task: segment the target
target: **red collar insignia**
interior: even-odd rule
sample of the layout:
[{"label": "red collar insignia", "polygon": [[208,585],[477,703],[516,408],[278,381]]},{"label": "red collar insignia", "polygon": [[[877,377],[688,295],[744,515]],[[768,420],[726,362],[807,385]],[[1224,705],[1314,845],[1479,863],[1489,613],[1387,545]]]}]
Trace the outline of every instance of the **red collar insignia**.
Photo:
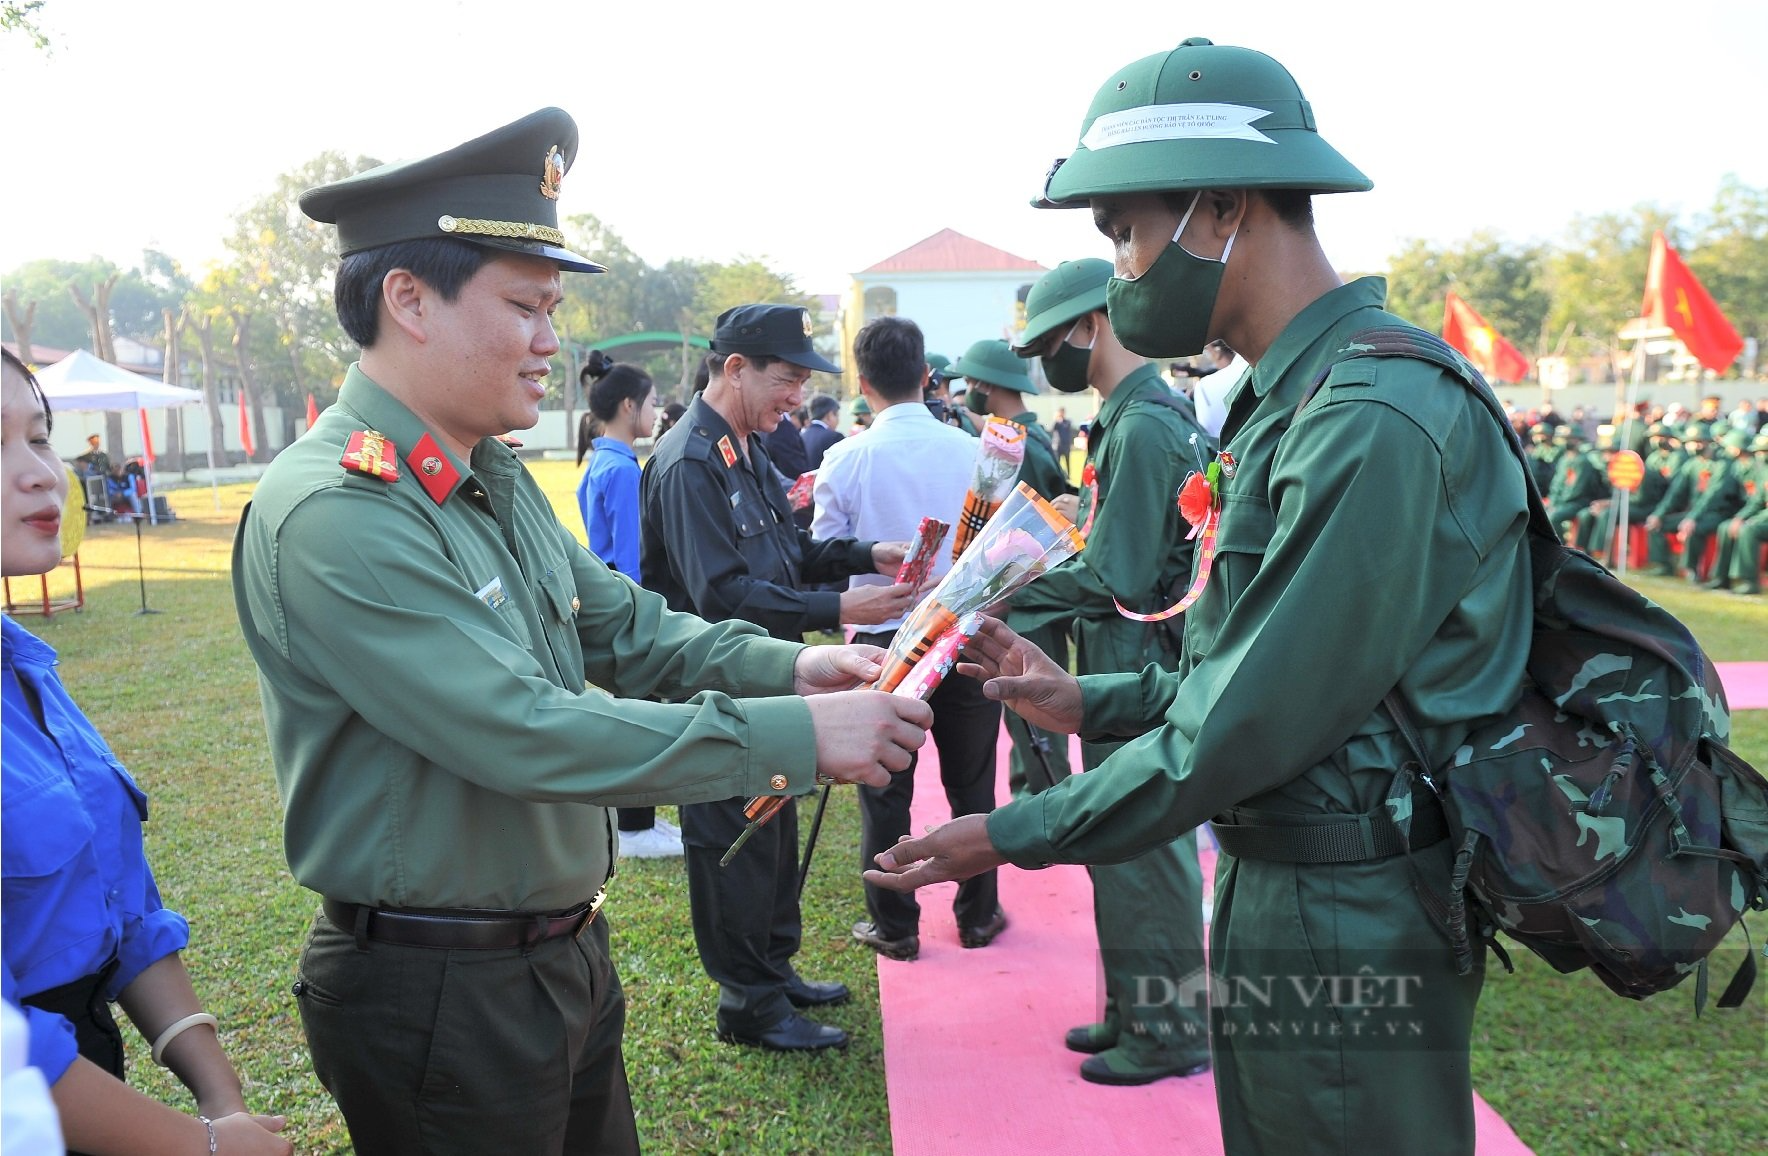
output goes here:
[{"label": "red collar insignia", "polygon": [[413,469],[420,484],[435,503],[440,505],[451,491],[461,475],[431,435],[426,433],[405,458],[406,464]]},{"label": "red collar insignia", "polygon": [[728,435],[720,438],[717,445],[724,462],[727,468],[734,467],[739,457],[733,447]]}]

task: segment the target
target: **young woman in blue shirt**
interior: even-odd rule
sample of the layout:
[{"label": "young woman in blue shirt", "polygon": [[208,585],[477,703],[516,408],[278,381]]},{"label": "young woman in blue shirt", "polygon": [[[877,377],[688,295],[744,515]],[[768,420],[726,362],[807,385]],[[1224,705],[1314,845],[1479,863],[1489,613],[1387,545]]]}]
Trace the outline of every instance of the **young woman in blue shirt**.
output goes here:
[{"label": "young woman in blue shirt", "polygon": [[[27,1017],[29,1061],[48,1081],[69,1149],[94,1154],[290,1153],[282,1117],[248,1115],[238,1075],[218,1042],[216,1017],[203,1012],[179,954],[190,938],[186,920],[163,904],[142,847],[146,797],[67,693],[56,670],[56,652],[6,616],[0,662],[3,784],[0,788],[0,846],[4,847],[0,933],[5,999]],[[48,407],[30,371],[8,351],[0,372],[0,460],[4,476],[0,560],[6,577],[47,573],[61,558],[60,521],[67,485],[65,468],[50,444]],[[153,1059],[171,1069],[196,1097],[197,1115],[182,1113],[126,1085],[122,1038],[109,1008],[114,1000],[151,1044]]]}]

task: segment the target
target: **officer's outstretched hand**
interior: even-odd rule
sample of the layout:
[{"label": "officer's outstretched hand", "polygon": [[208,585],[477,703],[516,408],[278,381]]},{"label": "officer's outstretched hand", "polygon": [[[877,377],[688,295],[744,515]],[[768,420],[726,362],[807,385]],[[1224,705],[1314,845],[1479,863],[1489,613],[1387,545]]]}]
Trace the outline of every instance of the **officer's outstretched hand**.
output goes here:
[{"label": "officer's outstretched hand", "polygon": [[855,587],[840,594],[840,613],[842,622],[854,625],[873,625],[883,623],[906,615],[916,602],[917,589],[910,584],[900,583],[887,586],[869,585]]},{"label": "officer's outstretched hand", "polygon": [[932,883],[966,879],[1007,862],[994,847],[987,834],[985,815],[975,814],[957,818],[919,837],[905,836],[893,847],[875,856],[878,868],[863,872],[864,882],[886,889],[907,892]]},{"label": "officer's outstretched hand", "polygon": [[982,627],[965,648],[956,669],[958,673],[983,681],[984,696],[1002,702],[1032,725],[1057,733],[1077,733],[1082,721],[1082,697],[1078,681],[1036,646],[1023,638],[998,619],[985,616]]},{"label": "officer's outstretched hand", "polygon": [[811,695],[850,690],[871,685],[883,671],[882,663],[887,654],[884,649],[870,645],[809,645],[800,652],[794,667],[794,694]]},{"label": "officer's outstretched hand", "polygon": [[838,781],[881,787],[889,783],[891,774],[908,768],[913,752],[922,745],[933,718],[931,707],[920,700],[869,690],[857,690],[806,697],[815,729],[817,771]]}]

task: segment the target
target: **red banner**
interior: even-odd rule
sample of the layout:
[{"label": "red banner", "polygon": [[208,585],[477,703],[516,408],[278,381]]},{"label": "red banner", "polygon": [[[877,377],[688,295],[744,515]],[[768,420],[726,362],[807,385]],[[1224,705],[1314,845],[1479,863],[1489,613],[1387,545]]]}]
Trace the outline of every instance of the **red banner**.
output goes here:
[{"label": "red banner", "polygon": [[138,409],[143,445],[143,452],[142,457],[146,466],[150,468],[154,465],[156,458],[148,417],[148,411],[144,408]]},{"label": "red banner", "polygon": [[1475,310],[1452,290],[1447,293],[1442,334],[1444,341],[1461,352],[1492,382],[1518,382],[1528,378],[1529,361],[1514,345],[1504,338]]},{"label": "red banner", "polygon": [[1703,286],[1668,244],[1663,233],[1654,232],[1641,315],[1655,324],[1668,327],[1704,368],[1718,372],[1729,366],[1743,349],[1744,342]]},{"label": "red banner", "polygon": [[251,431],[251,424],[244,392],[242,388],[238,395],[239,432],[241,446],[248,460],[255,458],[255,447]]},{"label": "red banner", "polygon": [[309,392],[306,399],[306,422],[309,429],[317,422],[319,412],[313,394]]}]

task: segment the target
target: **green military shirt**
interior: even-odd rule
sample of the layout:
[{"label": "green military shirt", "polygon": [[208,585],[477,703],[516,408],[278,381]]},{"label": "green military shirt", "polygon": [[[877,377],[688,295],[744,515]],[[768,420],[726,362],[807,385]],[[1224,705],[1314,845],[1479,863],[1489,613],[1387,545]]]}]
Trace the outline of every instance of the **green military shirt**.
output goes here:
[{"label": "green military shirt", "polygon": [[[1363,358],[1334,365],[1352,332],[1398,320],[1381,309],[1385,282],[1369,277],[1331,291],[1298,314],[1234,393],[1222,440],[1239,464],[1224,488],[1217,556],[1203,597],[1186,614],[1184,670],[1083,677],[1083,712],[1087,733],[1136,737],[1097,769],[991,813],[987,827],[993,844],[1016,865],[1119,861],[1149,849],[1237,805],[1279,816],[1357,815],[1375,810],[1410,748],[1379,704],[1397,686],[1434,761],[1447,761],[1472,725],[1510,706],[1521,685],[1531,626],[1524,481],[1505,432],[1466,386],[1435,366],[1412,358]],[[1294,412],[1311,384],[1330,368],[1325,385],[1299,417]]]},{"label": "green military shirt", "polygon": [[1647,515],[1653,511],[1666,495],[1672,478],[1683,457],[1681,450],[1660,446],[1644,456],[1644,475],[1638,490],[1629,500],[1634,509],[1643,510]]},{"label": "green military shirt", "polygon": [[1027,410],[1009,419],[1026,429],[1025,453],[1017,481],[1027,483],[1043,497],[1050,498],[1074,492],[1074,488],[1058,463],[1049,433],[1040,426],[1034,413]]},{"label": "green military shirt", "polygon": [[1715,526],[1733,517],[1742,506],[1744,499],[1743,481],[1754,464],[1746,457],[1732,458],[1721,448],[1718,457],[1709,462],[1710,472],[1704,480],[1697,475],[1694,494],[1686,516],[1708,526]]},{"label": "green military shirt", "polygon": [[[814,782],[814,734],[805,702],[791,694],[798,645],[769,639],[750,623],[705,624],[609,569],[576,541],[512,451],[494,438],[479,442],[466,463],[435,442],[412,454],[427,431],[421,420],[353,365],[334,405],[266,470],[235,536],[233,582],[242,629],[260,671],[262,700],[285,817],[285,848],[294,877],[327,897],[346,902],[433,909],[561,910],[587,899],[612,872],[610,807],[806,792]],[[352,433],[377,430],[404,456],[391,483],[339,465]],[[640,701],[649,695],[691,699],[684,703]]]},{"label": "green military shirt", "polygon": [[1175,500],[1185,476],[1201,470],[1213,454],[1213,442],[1193,418],[1162,400],[1172,396],[1156,367],[1147,363],[1125,378],[1105,401],[1090,427],[1087,455],[1095,476],[1079,517],[1083,525],[1091,517],[1085,549],[1015,595],[1009,622],[1016,630],[1030,630],[1052,621],[1073,621],[1078,672],[1111,673],[1135,670],[1152,661],[1170,669],[1177,665],[1176,654],[1159,646],[1160,626],[1127,619],[1117,612],[1113,599],[1144,613],[1171,604],[1173,583],[1190,577],[1195,544]]}]

